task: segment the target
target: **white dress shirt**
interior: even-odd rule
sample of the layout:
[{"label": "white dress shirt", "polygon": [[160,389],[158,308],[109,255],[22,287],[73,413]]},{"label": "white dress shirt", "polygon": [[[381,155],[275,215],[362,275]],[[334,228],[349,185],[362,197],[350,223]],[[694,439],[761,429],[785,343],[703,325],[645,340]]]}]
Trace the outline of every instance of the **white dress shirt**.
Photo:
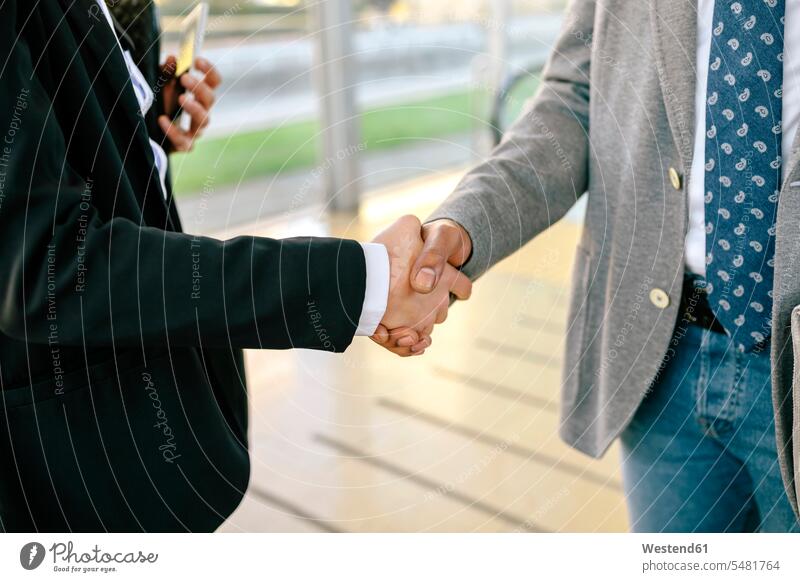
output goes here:
[{"label": "white dress shirt", "polygon": [[[704,199],[705,189],[706,92],[713,24],[714,0],[698,0],[695,117],[693,160],[688,183],[688,230],[685,241],[685,262],[688,271],[705,276],[706,258],[705,203]],[[781,144],[783,163],[782,169],[785,180],[793,141],[800,124],[800,0],[786,0],[784,35],[784,64],[782,114],[783,135]]]},{"label": "white dress shirt", "polygon": [[[384,244],[362,243],[366,265],[366,291],[356,335],[372,335],[383,317],[387,306],[390,273],[388,253]],[[124,58],[136,97],[143,116],[154,103],[154,93],[128,51],[123,49],[116,34],[112,19],[104,0],[97,0],[117,41]],[[166,176],[168,164],[166,153],[156,142],[150,139],[150,145],[153,152],[162,190],[162,194],[166,197]]]},{"label": "white dress shirt", "polygon": [[364,302],[356,334],[367,336],[372,335],[385,314],[388,298],[390,275],[390,266],[388,252],[384,245],[373,243],[361,243],[365,253],[366,269],[366,286]]}]

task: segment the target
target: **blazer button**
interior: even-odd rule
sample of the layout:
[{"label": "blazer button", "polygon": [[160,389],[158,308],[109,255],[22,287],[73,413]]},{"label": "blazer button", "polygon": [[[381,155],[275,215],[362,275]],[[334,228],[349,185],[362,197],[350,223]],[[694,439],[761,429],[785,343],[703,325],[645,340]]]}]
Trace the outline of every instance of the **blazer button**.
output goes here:
[{"label": "blazer button", "polygon": [[670,167],[668,173],[671,184],[675,190],[681,190],[682,186],[682,178],[678,171],[674,167]]},{"label": "blazer button", "polygon": [[650,291],[649,296],[650,300],[653,305],[660,309],[664,309],[669,306],[670,300],[668,294],[663,290],[659,288],[654,288]]}]

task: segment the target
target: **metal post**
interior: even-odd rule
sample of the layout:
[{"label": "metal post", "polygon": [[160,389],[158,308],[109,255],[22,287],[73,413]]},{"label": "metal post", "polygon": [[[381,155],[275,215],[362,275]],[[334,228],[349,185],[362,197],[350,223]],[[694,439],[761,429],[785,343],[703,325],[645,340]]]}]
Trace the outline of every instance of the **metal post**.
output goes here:
[{"label": "metal post", "polygon": [[507,70],[508,54],[508,28],[511,9],[510,0],[490,0],[490,16],[487,34],[487,43],[490,72],[490,82],[495,95],[501,86]]},{"label": "metal post", "polygon": [[[488,15],[485,19],[486,45],[486,53],[473,61],[472,76],[478,99],[473,100],[472,111],[475,120],[481,120],[487,116],[487,98],[489,100],[488,109],[491,109],[494,100],[500,91],[508,68],[508,27],[511,10],[511,0],[488,0],[487,7]],[[493,137],[483,121],[474,122],[472,137],[473,158],[482,159],[493,147]]]},{"label": "metal post", "polygon": [[359,203],[359,171],[358,154],[361,150],[360,143],[360,126],[357,110],[355,88],[355,59],[352,54],[352,11],[351,0],[316,0],[312,7],[315,36],[315,79],[320,107],[321,144],[322,158],[320,164],[324,182],[325,193],[334,210],[357,211]]}]

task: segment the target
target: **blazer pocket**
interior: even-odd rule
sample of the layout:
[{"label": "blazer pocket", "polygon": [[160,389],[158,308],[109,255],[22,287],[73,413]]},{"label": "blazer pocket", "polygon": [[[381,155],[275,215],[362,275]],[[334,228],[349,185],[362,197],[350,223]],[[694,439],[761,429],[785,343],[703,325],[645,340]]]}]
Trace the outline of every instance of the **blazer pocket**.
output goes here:
[{"label": "blazer pocket", "polygon": [[124,374],[143,365],[141,355],[136,352],[128,352],[115,359],[95,364],[90,367],[52,375],[48,378],[30,385],[3,391],[0,397],[0,410],[9,410],[34,404],[40,404],[52,399],[61,399],[66,398],[73,392],[85,390],[90,385],[102,384],[119,374]]},{"label": "blazer pocket", "polygon": [[0,507],[12,508],[28,499],[38,528],[45,530],[100,531],[212,531],[236,507],[248,484],[249,465],[246,447],[227,421],[194,349],[175,350],[171,354],[126,366],[106,364],[84,376],[84,384],[54,396],[50,388],[26,388],[28,404],[21,401],[5,412],[13,455],[3,457],[0,473],[13,475],[25,499],[14,498],[0,486]]}]

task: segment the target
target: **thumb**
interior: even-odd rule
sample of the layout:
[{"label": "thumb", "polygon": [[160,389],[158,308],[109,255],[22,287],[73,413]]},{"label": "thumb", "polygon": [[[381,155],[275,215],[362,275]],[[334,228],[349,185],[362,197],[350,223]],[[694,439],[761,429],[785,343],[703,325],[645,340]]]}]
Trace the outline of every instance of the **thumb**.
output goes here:
[{"label": "thumb", "polygon": [[438,228],[432,230],[425,240],[423,248],[411,271],[411,286],[417,292],[426,294],[431,292],[438,285],[450,255],[449,242],[444,232]]},{"label": "thumb", "polygon": [[371,339],[380,345],[385,345],[389,341],[390,335],[386,327],[381,324],[379,324],[371,337]]}]

